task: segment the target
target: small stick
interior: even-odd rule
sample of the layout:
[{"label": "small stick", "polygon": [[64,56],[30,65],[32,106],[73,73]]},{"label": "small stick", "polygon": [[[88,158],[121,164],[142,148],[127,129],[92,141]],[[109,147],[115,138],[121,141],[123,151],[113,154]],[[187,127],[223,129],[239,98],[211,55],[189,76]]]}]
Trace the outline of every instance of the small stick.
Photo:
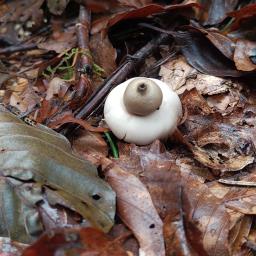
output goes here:
[{"label": "small stick", "polygon": [[231,180],[223,179],[219,179],[218,182],[226,185],[240,186],[251,187],[256,187],[256,182],[250,181],[239,181]]},{"label": "small stick", "polygon": [[34,43],[30,43],[28,44],[20,45],[5,47],[7,48],[0,49],[0,54],[10,54],[12,53],[26,51],[35,49],[39,48],[36,46],[38,45]]},{"label": "small stick", "polygon": [[92,62],[92,57],[90,53],[89,44],[89,35],[91,24],[91,14],[89,10],[82,5],[80,5],[79,18],[79,23],[76,24],[76,31],[78,43],[79,51],[80,51],[78,60],[77,69],[77,70],[80,75],[79,80],[77,86],[77,91],[76,96],[81,99],[82,98],[87,98],[91,93],[91,84],[92,66],[93,60]]}]

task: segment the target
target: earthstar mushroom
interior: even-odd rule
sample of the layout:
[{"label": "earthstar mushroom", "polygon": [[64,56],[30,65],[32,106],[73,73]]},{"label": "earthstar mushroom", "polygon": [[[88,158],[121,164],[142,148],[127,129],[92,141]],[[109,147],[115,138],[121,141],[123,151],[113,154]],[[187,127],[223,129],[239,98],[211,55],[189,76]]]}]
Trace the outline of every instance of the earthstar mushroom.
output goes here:
[{"label": "earthstar mushroom", "polygon": [[109,94],[106,100],[104,108],[104,113],[105,121],[116,137],[130,143],[133,143],[139,145],[146,145],[151,143],[156,139],[164,139],[173,133],[177,126],[177,124],[182,115],[182,108],[180,100],[177,94],[170,89],[168,85],[161,81],[156,79],[141,77],[136,77],[128,80],[115,87]]}]

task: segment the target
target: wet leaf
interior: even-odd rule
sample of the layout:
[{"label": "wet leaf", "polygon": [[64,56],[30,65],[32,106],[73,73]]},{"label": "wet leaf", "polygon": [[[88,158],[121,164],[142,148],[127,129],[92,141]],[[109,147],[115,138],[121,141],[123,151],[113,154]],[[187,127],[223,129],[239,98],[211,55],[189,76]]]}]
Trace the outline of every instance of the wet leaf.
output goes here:
[{"label": "wet leaf", "polygon": [[205,29],[201,28],[197,28],[193,27],[193,29],[195,29],[205,34],[205,35],[211,42],[223,55],[232,60],[233,60],[235,45],[232,39],[231,39],[216,29],[216,30]]}]

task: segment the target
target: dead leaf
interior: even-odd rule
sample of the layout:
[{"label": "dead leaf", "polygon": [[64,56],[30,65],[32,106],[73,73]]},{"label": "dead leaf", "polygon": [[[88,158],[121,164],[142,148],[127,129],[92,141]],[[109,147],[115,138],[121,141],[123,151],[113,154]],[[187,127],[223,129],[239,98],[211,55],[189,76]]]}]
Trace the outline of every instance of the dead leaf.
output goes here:
[{"label": "dead leaf", "polygon": [[72,144],[72,148],[76,154],[80,155],[81,156],[85,159],[86,159],[95,164],[98,165],[100,164],[100,160],[102,157],[106,157],[108,154],[108,146],[107,144],[100,134],[96,133],[93,133],[85,130],[80,132],[77,137],[73,140]]},{"label": "dead leaf", "polygon": [[256,5],[256,4],[249,4],[240,9],[239,10],[228,13],[228,15],[235,18],[235,22],[233,22],[232,27],[233,30],[237,29],[239,27],[241,20],[251,17],[255,15]]},{"label": "dead leaf", "polygon": [[[237,77],[241,76],[241,72],[237,71],[233,61],[229,59],[219,51],[205,35],[192,27],[184,27],[187,29],[184,31],[180,31],[172,33],[175,39],[178,46],[180,47],[183,54],[186,58],[189,64],[199,71],[203,73],[215,76],[224,76]],[[207,51],[207,55],[203,54]]]},{"label": "dead leaf", "polygon": [[100,33],[98,33],[93,35],[90,39],[90,47],[95,63],[101,67],[104,71],[104,76],[108,76],[112,73],[113,73],[116,68],[116,64],[115,61],[117,56],[116,51],[113,47],[109,40],[107,36],[103,38],[101,37]]},{"label": "dead leaf", "polygon": [[118,0],[119,3],[123,5],[131,6],[132,7],[139,8],[152,3],[152,0],[137,0],[139,1],[135,0]]},{"label": "dead leaf", "polygon": [[109,130],[108,128],[100,127],[94,127],[90,125],[87,121],[81,119],[75,118],[71,112],[65,112],[50,122],[49,127],[55,129],[59,127],[64,124],[68,123],[72,123],[77,124],[81,126],[85,129],[92,132],[105,132]]},{"label": "dead leaf", "polygon": [[43,2],[43,0],[28,0],[30,1],[24,0],[22,0],[18,2],[11,2],[5,7],[9,10],[4,15],[0,17],[0,21],[3,22],[24,22],[28,20],[28,19],[32,17],[32,20],[38,18],[38,16],[42,16],[42,10],[40,9]]},{"label": "dead leaf", "polygon": [[67,91],[70,85],[64,80],[57,77],[54,77],[49,83],[47,88],[45,100],[49,101],[50,100],[55,96],[58,96],[59,98],[63,98]]},{"label": "dead leaf", "polygon": [[92,31],[90,31],[94,34],[107,29],[111,27],[122,20],[141,18],[160,13],[174,10],[190,8],[195,7],[199,8],[200,6],[196,1],[190,0],[192,1],[184,1],[183,3],[179,4],[168,5],[166,6],[155,4],[150,4],[137,9],[133,9],[129,11],[121,12],[115,14],[110,17],[104,17],[94,21],[92,25]]},{"label": "dead leaf", "polygon": [[209,25],[212,25],[217,24],[224,20],[226,17],[228,12],[229,12],[233,11],[236,7],[238,3],[238,0],[213,0],[209,1],[203,1],[203,3],[205,3],[209,5],[208,10],[208,18],[206,22],[205,23]]},{"label": "dead leaf", "polygon": [[65,10],[67,5],[69,2],[69,0],[62,0],[58,1],[54,0],[47,0],[47,5],[51,13],[55,15],[61,15],[64,11]]},{"label": "dead leaf", "polygon": [[[97,171],[95,167],[90,164],[71,154],[71,148],[67,140],[59,134],[43,126],[37,126],[40,128],[34,128],[23,124],[19,124],[20,120],[16,117],[3,109],[0,115],[6,123],[0,123],[1,127],[0,146],[2,148],[0,157],[2,177],[2,191],[10,191],[10,193],[5,193],[5,196],[18,196],[14,193],[18,188],[18,193],[26,184],[21,187],[22,181],[29,181],[33,180],[41,184],[40,187],[44,184],[56,190],[57,193],[71,204],[74,209],[91,222],[95,222],[96,226],[100,225],[105,232],[112,226],[111,221],[114,217],[115,208],[114,206],[113,195],[109,186],[101,180],[97,178]],[[23,241],[29,241],[31,238],[27,235],[34,236],[43,231],[41,223],[38,219],[38,213],[34,207],[37,202],[43,200],[42,192],[38,192],[38,197],[31,197],[34,203],[29,202],[30,208],[26,207],[20,201],[11,200],[10,203],[14,203],[19,202],[18,206],[13,205],[13,209],[17,209],[16,215],[10,215],[8,221],[15,226],[13,233],[12,238]],[[28,223],[23,224],[23,217],[19,214],[25,214],[29,211]],[[12,232],[4,225],[1,233],[5,233],[9,234]],[[2,217],[8,218],[5,214],[6,208],[2,208]],[[5,181],[5,177],[12,181],[11,186]],[[96,210],[99,206],[103,207],[100,211]],[[15,186],[17,182],[19,185],[16,190]],[[93,215],[89,214],[92,209]],[[99,183],[94,187],[95,182]],[[6,204],[10,201],[5,200]],[[87,181],[90,182],[85,186]],[[27,195],[25,199],[28,201]],[[11,208],[7,204],[6,207]],[[24,207],[26,211],[22,210]]]},{"label": "dead leaf", "polygon": [[153,256],[157,255],[164,256],[165,252],[162,229],[162,222],[153,204],[150,196],[147,190],[141,182],[135,176],[124,171],[119,167],[111,164],[110,160],[103,162],[105,175],[108,181],[117,194],[117,210],[119,215],[127,226],[132,230],[140,245],[140,252],[144,255]]},{"label": "dead leaf", "polygon": [[[138,171],[143,182],[147,187],[155,205],[164,220],[165,241],[167,244],[168,253],[179,252],[179,255],[189,255],[189,252],[198,252],[198,256],[204,250],[210,255],[214,255],[214,251],[217,250],[216,255],[228,255],[228,246],[227,242],[229,229],[228,228],[223,229],[223,225],[229,218],[224,205],[219,205],[219,199],[212,195],[200,177],[193,173],[193,167],[189,170],[184,166],[181,168],[175,164],[175,156],[168,152],[165,152],[163,148],[159,150],[159,144],[155,143],[150,147],[136,147],[136,151],[129,156],[132,160],[136,155],[140,157],[140,162],[143,163]],[[194,241],[194,234],[191,230],[195,231],[199,236],[197,241]]]},{"label": "dead leaf", "polygon": [[90,228],[82,228],[80,229],[58,229],[49,232],[45,234],[37,241],[32,245],[30,247],[26,248],[22,255],[25,256],[35,256],[40,254],[48,256],[56,255],[60,253],[69,254],[74,254],[88,256],[95,256],[99,255],[106,256],[110,255],[117,256],[129,256],[122,247],[122,238],[113,240],[100,231],[96,229]]},{"label": "dead leaf", "polygon": [[251,61],[250,57],[253,56],[254,56],[254,52],[253,52],[256,47],[256,43],[251,41],[245,40],[237,40],[234,55],[234,59],[236,66],[238,70],[248,71],[252,71],[256,69],[256,65]]},{"label": "dead leaf", "polygon": [[54,51],[58,53],[61,53],[76,46],[76,36],[75,38],[76,33],[75,26],[70,26],[67,28],[54,33],[52,37],[48,39],[44,42],[38,44],[38,48],[43,49],[50,51]]},{"label": "dead leaf", "polygon": [[32,88],[30,83],[26,80],[26,82],[22,79],[18,79],[16,86],[11,86],[13,87],[8,90],[13,90],[13,91],[10,98],[10,105],[16,108],[21,112],[23,113],[25,112],[29,112],[35,108],[40,103],[40,99],[37,94],[36,94]]}]

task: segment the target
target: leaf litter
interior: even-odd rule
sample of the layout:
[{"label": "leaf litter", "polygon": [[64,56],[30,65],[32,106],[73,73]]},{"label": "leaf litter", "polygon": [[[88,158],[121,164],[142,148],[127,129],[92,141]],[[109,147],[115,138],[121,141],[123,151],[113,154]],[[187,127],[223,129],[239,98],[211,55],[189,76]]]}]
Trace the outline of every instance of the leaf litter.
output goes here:
[{"label": "leaf litter", "polygon": [[[0,146],[1,177],[0,182],[1,203],[0,219],[1,254],[6,255],[55,255],[60,254],[97,255],[252,255],[256,252],[255,206],[256,202],[255,191],[255,125],[256,108],[254,83],[255,73],[255,1],[198,1],[138,1],[126,0],[96,1],[92,0],[82,1],[31,1],[0,1],[0,69],[1,77]],[[177,92],[182,102],[184,115],[175,133],[165,141],[155,141],[151,145],[140,147],[117,140],[109,131],[102,114],[102,108],[106,94],[120,82],[141,74],[161,79]]]}]

